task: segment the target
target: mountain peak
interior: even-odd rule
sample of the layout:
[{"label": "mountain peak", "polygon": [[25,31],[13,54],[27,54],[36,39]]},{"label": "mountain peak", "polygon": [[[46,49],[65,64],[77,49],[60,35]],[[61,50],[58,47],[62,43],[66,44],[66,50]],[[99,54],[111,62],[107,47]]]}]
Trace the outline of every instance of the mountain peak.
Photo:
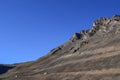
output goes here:
[{"label": "mountain peak", "polygon": [[119,23],[120,19],[120,15],[116,15],[111,18],[106,18],[102,17],[95,21],[93,24],[92,28],[88,30],[83,30],[79,33],[75,33],[71,39],[72,41],[79,40],[79,39],[82,40],[86,40],[86,39],[95,35],[101,35],[106,34],[110,32],[116,33],[116,30],[118,32],[119,31],[118,28],[120,28],[118,25],[120,25],[120,21]]}]

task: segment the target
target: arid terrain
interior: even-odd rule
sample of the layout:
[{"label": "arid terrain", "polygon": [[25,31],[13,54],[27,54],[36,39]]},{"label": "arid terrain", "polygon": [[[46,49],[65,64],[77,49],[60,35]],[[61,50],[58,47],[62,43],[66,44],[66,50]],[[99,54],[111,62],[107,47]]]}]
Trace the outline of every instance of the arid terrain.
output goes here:
[{"label": "arid terrain", "polygon": [[[0,80],[120,80],[120,16],[118,15],[116,15],[111,18],[101,18],[95,21],[93,24],[92,28],[88,30],[84,30],[79,33],[75,33],[67,42],[50,51],[48,54],[41,58],[35,61],[31,62],[22,63],[18,64],[6,65],[0,65],[0,71],[1,71]],[[1,70],[5,69],[4,71]],[[7,69],[5,68],[8,67]]]}]

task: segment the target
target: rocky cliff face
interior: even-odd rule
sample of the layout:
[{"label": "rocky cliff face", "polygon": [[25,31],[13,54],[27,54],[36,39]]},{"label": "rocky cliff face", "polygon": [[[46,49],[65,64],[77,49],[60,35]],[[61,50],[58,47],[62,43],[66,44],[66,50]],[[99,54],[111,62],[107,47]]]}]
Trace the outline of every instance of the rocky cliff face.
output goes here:
[{"label": "rocky cliff face", "polygon": [[120,22],[120,16],[118,15],[116,15],[111,18],[101,18],[99,19],[94,22],[92,28],[88,30],[83,30],[79,33],[75,33],[74,35],[71,39],[71,41],[80,40],[84,40],[88,39],[88,38],[93,36],[96,35],[101,35],[112,32],[115,33],[117,33],[118,30],[115,30],[120,28],[118,26],[120,25],[119,20]]},{"label": "rocky cliff face", "polygon": [[111,18],[101,18],[99,19],[94,22],[92,28],[88,30],[84,30],[79,33],[75,33],[67,42],[56,48],[55,48],[48,53],[49,54],[33,62],[24,63],[16,65],[16,67],[3,74],[0,76],[0,80],[120,80],[120,16],[118,15],[116,15]]},{"label": "rocky cliff face", "polygon": [[75,33],[69,41],[62,45],[57,48],[53,49],[50,53],[52,54],[58,53],[60,52],[58,51],[63,51],[61,52],[60,53],[63,54],[67,52],[72,51],[73,48],[78,47],[77,49],[84,45],[88,43],[89,39],[93,38],[94,37],[99,37],[103,38],[101,37],[111,35],[113,34],[114,35],[118,33],[120,33],[120,16],[118,15],[116,15],[111,18],[101,18],[95,21],[93,24],[92,28],[88,30],[83,30],[79,33]]}]

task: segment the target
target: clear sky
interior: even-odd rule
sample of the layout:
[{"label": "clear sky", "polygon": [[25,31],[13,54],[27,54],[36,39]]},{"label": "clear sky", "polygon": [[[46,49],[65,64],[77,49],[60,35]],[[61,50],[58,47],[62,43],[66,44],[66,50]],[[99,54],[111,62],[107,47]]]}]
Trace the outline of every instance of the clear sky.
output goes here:
[{"label": "clear sky", "polygon": [[0,0],[0,63],[3,64],[8,64],[22,62],[30,61],[35,60],[46,54],[52,49],[60,45],[68,40],[75,32],[79,32],[83,29],[87,29],[91,28],[93,21],[99,18],[100,17],[111,17],[115,14],[120,14],[120,0]]}]

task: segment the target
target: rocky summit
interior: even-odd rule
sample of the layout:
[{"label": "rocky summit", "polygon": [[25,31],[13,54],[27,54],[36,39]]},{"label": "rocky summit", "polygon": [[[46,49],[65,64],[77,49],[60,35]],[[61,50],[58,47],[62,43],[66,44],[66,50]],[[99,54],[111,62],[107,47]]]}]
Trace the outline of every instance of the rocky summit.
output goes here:
[{"label": "rocky summit", "polygon": [[[0,76],[0,80],[120,80],[120,16],[118,15],[116,15],[111,18],[103,18],[103,17],[99,19],[94,22],[92,28],[88,30],[82,30],[81,32],[77,33],[76,33],[65,43],[52,50],[45,56],[35,61],[31,62],[22,63],[18,64],[13,64],[11,65],[15,67],[8,67],[8,65],[4,66],[2,66],[2,70],[0,67],[0,71],[2,71],[3,68],[6,69],[5,71],[1,72]],[[7,69],[5,68],[6,66],[7,68]]]}]

